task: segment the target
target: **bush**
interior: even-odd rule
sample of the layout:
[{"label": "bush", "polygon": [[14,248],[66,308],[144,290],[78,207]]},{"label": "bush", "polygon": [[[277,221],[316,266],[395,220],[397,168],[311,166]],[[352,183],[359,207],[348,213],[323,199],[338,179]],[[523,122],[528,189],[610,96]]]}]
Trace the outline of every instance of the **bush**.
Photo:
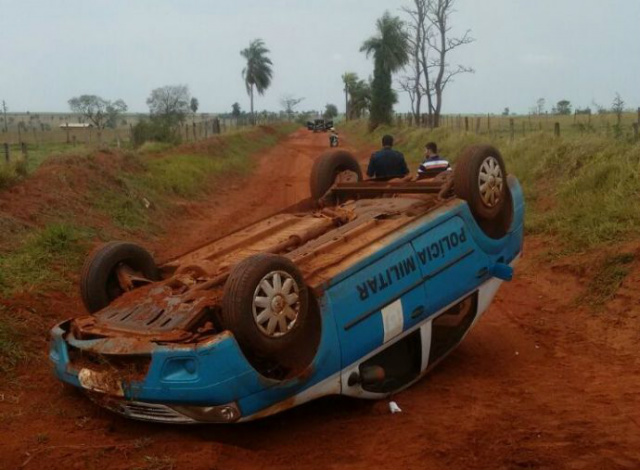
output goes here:
[{"label": "bush", "polygon": [[135,147],[139,147],[148,141],[166,143],[176,145],[181,143],[180,127],[170,121],[161,117],[153,116],[151,118],[140,120],[133,128],[133,142]]}]

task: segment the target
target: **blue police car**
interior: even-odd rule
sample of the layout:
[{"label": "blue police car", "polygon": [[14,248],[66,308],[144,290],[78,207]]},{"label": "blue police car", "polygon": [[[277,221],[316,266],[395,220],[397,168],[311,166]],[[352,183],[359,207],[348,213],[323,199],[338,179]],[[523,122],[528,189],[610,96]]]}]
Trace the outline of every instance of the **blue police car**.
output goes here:
[{"label": "blue police car", "polygon": [[346,151],[332,151],[317,158],[310,177],[312,198],[158,266],[147,251],[133,243],[113,242],[99,247],[87,258],[81,276],[81,293],[88,314],[60,323],[51,330],[50,357],[57,378],[83,390],[94,402],[131,418],[167,423],[238,422],[264,417],[331,393],[376,400],[409,386],[425,374],[460,342],[489,306],[501,283],[510,280],[523,246],[523,194],[516,177],[507,174],[499,150],[483,145],[469,147],[458,157],[454,170],[429,179],[379,181],[363,180],[359,163]]}]

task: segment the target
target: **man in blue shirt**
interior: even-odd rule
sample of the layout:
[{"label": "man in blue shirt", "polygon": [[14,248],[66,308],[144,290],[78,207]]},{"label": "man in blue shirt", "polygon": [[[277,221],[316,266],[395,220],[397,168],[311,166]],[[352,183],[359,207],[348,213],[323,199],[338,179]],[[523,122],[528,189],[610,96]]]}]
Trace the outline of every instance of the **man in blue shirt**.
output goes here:
[{"label": "man in blue shirt", "polygon": [[394,178],[402,178],[409,174],[409,170],[404,157],[402,153],[392,149],[393,143],[393,137],[390,135],[385,135],[382,139],[383,148],[371,156],[366,174],[371,178],[386,180]]}]

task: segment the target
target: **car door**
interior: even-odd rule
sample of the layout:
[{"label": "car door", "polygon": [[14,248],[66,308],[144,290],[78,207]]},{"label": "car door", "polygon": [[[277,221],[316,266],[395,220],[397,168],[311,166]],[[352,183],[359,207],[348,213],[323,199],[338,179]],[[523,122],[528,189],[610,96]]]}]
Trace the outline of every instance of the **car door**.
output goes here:
[{"label": "car door", "polygon": [[417,254],[418,264],[424,282],[423,285],[426,302],[427,315],[432,315],[472,292],[486,279],[490,264],[489,257],[477,246],[472,237],[462,218],[458,216],[452,216],[442,221],[429,230],[412,241],[413,248]]},{"label": "car door", "polygon": [[405,244],[375,260],[350,275],[329,289],[328,296],[337,326],[342,358],[342,367],[347,366],[396,338],[418,320],[414,318],[417,312],[421,314],[425,307],[424,291],[417,257],[410,243]]}]

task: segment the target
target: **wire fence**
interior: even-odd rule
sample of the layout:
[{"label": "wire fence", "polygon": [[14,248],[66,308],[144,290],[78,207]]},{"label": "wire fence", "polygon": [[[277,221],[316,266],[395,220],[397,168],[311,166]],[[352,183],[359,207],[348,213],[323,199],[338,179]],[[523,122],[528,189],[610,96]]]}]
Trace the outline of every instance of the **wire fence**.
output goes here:
[{"label": "wire fence", "polygon": [[[442,115],[440,119],[440,127],[460,131],[499,136],[509,136],[513,139],[517,136],[535,132],[552,133],[558,136],[569,133],[598,134],[614,137],[624,137],[639,140],[640,112],[640,107],[637,112],[584,114],[577,113],[566,115],[544,114],[536,114],[511,116],[503,115]],[[423,127],[430,128],[428,115],[423,115],[419,121],[411,114],[396,114],[396,123],[399,126]]]},{"label": "wire fence", "polygon": [[[56,126],[44,125],[40,119],[31,121],[28,125],[23,124],[8,126],[7,130],[0,128],[0,164],[20,160],[26,160],[29,156],[53,150],[59,151],[66,148],[107,146],[120,148],[132,145],[134,124],[132,119],[128,119],[128,124],[113,128],[97,129],[84,123],[79,123],[77,117],[75,120],[63,121],[59,125],[56,121]],[[237,117],[196,118],[183,124],[177,129],[183,142],[194,142],[254,125],[248,115]],[[255,120],[255,125],[267,125],[281,121],[277,116],[258,114]]]}]

